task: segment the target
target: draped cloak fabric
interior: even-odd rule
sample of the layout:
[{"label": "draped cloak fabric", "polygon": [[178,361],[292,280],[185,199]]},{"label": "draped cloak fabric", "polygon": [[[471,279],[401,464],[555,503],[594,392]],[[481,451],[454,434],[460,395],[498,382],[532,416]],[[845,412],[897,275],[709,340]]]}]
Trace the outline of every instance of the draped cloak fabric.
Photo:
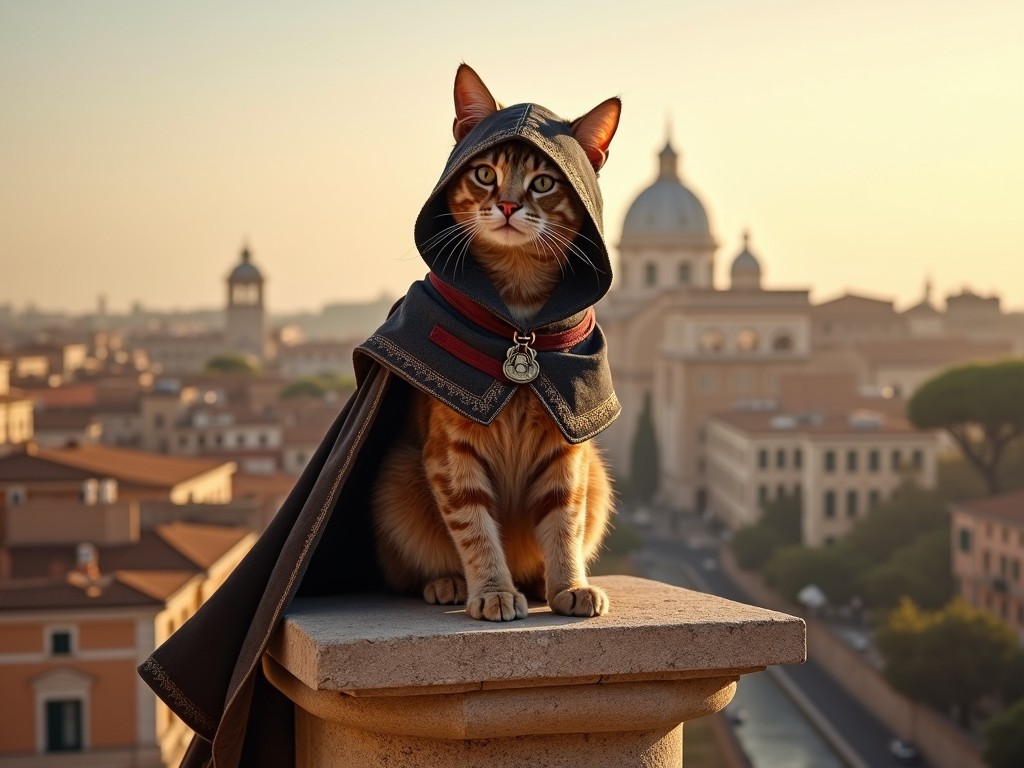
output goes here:
[{"label": "draped cloak fabric", "polygon": [[[138,668],[141,677],[195,733],[181,766],[185,767],[294,766],[294,716],[292,703],[265,679],[261,658],[290,601],[296,596],[338,594],[385,589],[375,557],[369,495],[380,459],[402,426],[413,387],[424,391],[473,421],[489,425],[520,386],[528,386],[544,405],[568,442],[577,444],[594,436],[614,421],[620,409],[611,385],[603,334],[598,326],[570,349],[537,352],[540,374],[529,384],[516,384],[487,372],[430,338],[435,328],[500,366],[513,340],[482,327],[446,301],[429,279],[414,283],[380,328],[354,352],[357,389],[336,418],[286,500],[250,552],[209,600]],[[589,308],[611,287],[611,269],[602,231],[602,203],[595,172],[566,122],[538,104],[522,104],[502,109],[480,122],[452,151],[442,175],[418,217],[415,228],[416,246],[434,276],[522,335],[559,333],[578,325]],[[515,321],[486,276],[471,259],[454,257],[443,232],[454,223],[447,209],[443,188],[480,152],[508,140],[526,141],[556,163],[582,201],[587,213],[574,245],[586,256],[573,255],[553,296],[527,327]]]}]

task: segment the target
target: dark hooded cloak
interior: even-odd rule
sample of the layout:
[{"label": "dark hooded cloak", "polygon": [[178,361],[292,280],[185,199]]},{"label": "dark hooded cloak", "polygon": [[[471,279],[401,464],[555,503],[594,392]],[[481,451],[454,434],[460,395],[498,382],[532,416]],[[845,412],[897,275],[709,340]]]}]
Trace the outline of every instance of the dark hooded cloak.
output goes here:
[{"label": "dark hooded cloak", "polygon": [[[370,492],[380,459],[401,427],[413,387],[432,395],[472,420],[488,425],[520,386],[529,386],[550,413],[568,442],[586,441],[608,426],[620,412],[608,371],[604,337],[598,325],[587,325],[588,311],[610,287],[611,269],[602,231],[602,203],[595,172],[567,122],[536,104],[520,104],[500,110],[481,121],[454,149],[437,184],[417,218],[415,241],[434,278],[416,282],[383,324],[354,354],[358,388],[335,420],[281,508],[248,555],[209,600],[139,667],[139,673],[153,690],[196,734],[182,764],[183,768],[294,764],[293,704],[265,680],[260,659],[287,606],[296,595],[321,595],[384,589],[375,557],[370,509]],[[485,274],[469,259],[448,266],[443,249],[431,249],[431,237],[452,223],[443,190],[474,155],[507,140],[524,141],[543,152],[559,167],[582,201],[587,213],[576,243],[590,263],[578,257],[528,328],[516,322]],[[513,339],[491,328],[495,322],[524,337],[536,337],[538,376],[527,384],[514,383],[492,369],[504,361]],[[481,323],[444,297],[435,283],[463,298],[493,322]],[[544,350],[539,340],[569,335],[572,346]],[[582,328],[586,335],[578,340],[571,331]]]}]

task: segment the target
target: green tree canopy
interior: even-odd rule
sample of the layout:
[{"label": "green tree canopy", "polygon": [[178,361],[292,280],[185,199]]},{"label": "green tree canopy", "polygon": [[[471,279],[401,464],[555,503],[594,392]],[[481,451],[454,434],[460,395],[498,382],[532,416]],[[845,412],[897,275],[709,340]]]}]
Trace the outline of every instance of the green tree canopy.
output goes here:
[{"label": "green tree canopy", "polygon": [[990,495],[1000,492],[1000,465],[1007,447],[1024,433],[1024,358],[987,364],[974,364],[953,368],[931,379],[915,392],[907,406],[908,418],[920,429],[945,429],[956,442],[968,460],[982,476]]},{"label": "green tree canopy", "polygon": [[632,444],[629,485],[630,491],[637,502],[649,505],[658,490],[659,466],[659,450],[654,428],[651,400],[651,395],[648,391],[645,395],[643,409],[640,415]]},{"label": "green tree canopy", "polygon": [[279,394],[280,399],[288,399],[304,397],[322,398],[327,394],[331,392],[350,394],[355,389],[355,383],[351,377],[332,374],[324,374],[313,376],[308,376],[293,381],[284,387]]},{"label": "green tree canopy", "polygon": [[840,544],[832,547],[816,548],[797,546],[781,548],[775,551],[763,571],[766,582],[788,599],[796,601],[798,593],[803,587],[813,584],[823,590],[830,604],[837,605],[846,603],[859,596],[857,577],[866,567],[861,555]]},{"label": "green tree canopy", "polygon": [[206,363],[205,370],[206,373],[240,373],[248,375],[254,375],[259,373],[259,367],[249,358],[243,355],[235,354],[222,354],[212,358]]},{"label": "green tree canopy", "polygon": [[895,551],[887,561],[868,570],[860,578],[861,594],[866,603],[874,608],[893,608],[901,597],[906,597],[925,608],[938,609],[948,602],[953,593],[953,582],[950,565],[950,534],[948,529],[942,528],[925,533],[911,543]]},{"label": "green tree canopy", "polygon": [[985,745],[983,755],[985,764],[991,768],[1019,768],[1024,765],[1024,699],[1020,699],[1011,707],[1000,715],[993,718],[984,728]]},{"label": "green tree canopy", "polygon": [[800,544],[802,537],[801,521],[802,509],[800,496],[786,495],[777,498],[767,504],[760,520],[755,524],[738,529],[732,539],[731,546],[740,566],[747,570],[757,570],[766,564],[776,550],[782,547]]},{"label": "green tree canopy", "polygon": [[941,610],[929,613],[922,610],[909,600],[903,600],[876,635],[877,645],[885,660],[884,675],[893,687],[913,699],[925,702],[944,711],[957,710],[963,726],[969,727],[973,706],[980,698],[999,692],[1000,682],[1013,662],[1017,644],[1014,632],[986,612],[973,609],[961,600],[954,600]]}]

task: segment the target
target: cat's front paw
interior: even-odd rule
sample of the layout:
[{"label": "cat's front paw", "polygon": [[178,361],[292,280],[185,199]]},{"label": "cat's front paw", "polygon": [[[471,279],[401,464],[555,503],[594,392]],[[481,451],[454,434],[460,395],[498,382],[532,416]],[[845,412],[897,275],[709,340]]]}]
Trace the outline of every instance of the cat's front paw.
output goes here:
[{"label": "cat's front paw", "polygon": [[426,584],[423,590],[423,596],[426,603],[445,605],[465,603],[468,594],[465,580],[460,575],[436,579]]},{"label": "cat's front paw", "polygon": [[585,586],[560,591],[549,601],[549,605],[554,612],[562,615],[573,616],[591,617],[607,613],[610,603],[606,594],[601,588],[593,586]]},{"label": "cat's front paw", "polygon": [[493,621],[509,621],[519,618],[526,618],[528,614],[528,608],[527,601],[524,595],[516,591],[496,591],[481,593],[471,596],[467,602],[467,612],[472,618]]}]

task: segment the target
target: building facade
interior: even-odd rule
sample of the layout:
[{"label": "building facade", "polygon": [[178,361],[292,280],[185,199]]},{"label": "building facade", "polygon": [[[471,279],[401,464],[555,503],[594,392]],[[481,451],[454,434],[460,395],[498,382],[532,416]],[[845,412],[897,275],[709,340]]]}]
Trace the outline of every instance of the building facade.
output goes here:
[{"label": "building facade", "polygon": [[1016,632],[1020,640],[1024,644],[1024,490],[983,499],[950,505],[952,534],[952,568],[958,594],[975,608],[988,611],[1000,619]]}]

